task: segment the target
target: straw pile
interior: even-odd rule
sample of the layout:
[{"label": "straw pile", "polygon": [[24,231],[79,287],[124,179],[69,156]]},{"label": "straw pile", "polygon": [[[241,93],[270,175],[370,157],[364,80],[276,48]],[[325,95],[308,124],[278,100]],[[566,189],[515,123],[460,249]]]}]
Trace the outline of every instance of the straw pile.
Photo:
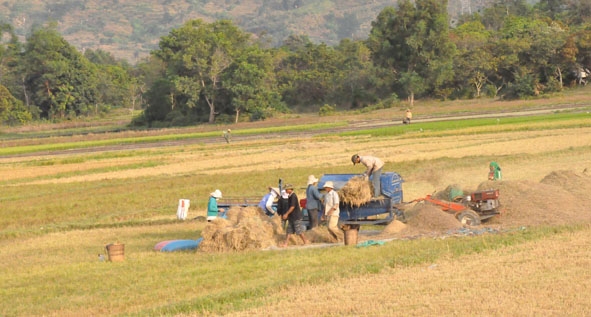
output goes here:
[{"label": "straw pile", "polygon": [[339,242],[330,234],[325,226],[320,226],[322,227],[317,227],[313,229],[309,230],[305,232],[307,239],[314,243],[334,243]]},{"label": "straw pile", "polygon": [[199,251],[208,252],[222,252],[261,249],[267,248],[271,246],[276,246],[284,234],[279,217],[270,218],[256,207],[235,207],[227,211],[227,219],[219,218],[209,223],[202,232],[203,241],[199,244]]},{"label": "straw pile", "polygon": [[397,220],[394,220],[383,229],[382,233],[388,234],[395,233],[399,233],[403,231],[406,227],[407,226],[403,223]]},{"label": "straw pile", "polygon": [[457,220],[453,214],[442,211],[441,209],[428,203],[418,203],[406,213],[408,220],[403,232],[410,235],[415,234],[441,232],[453,229],[461,228],[462,224]]},{"label": "straw pile", "polygon": [[373,195],[373,187],[371,183],[362,176],[355,176],[350,179],[338,192],[339,196],[341,202],[351,205],[355,207],[358,207],[368,202],[372,199]]}]

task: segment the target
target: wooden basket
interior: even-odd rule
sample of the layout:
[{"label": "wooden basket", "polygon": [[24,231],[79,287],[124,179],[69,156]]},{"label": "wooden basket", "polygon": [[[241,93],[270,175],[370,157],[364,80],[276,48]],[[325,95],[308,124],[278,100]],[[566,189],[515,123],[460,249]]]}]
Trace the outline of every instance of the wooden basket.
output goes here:
[{"label": "wooden basket", "polygon": [[110,244],[106,246],[106,250],[108,255],[108,260],[112,262],[123,261],[124,259],[124,249],[125,245],[123,244],[116,243],[114,244]]}]

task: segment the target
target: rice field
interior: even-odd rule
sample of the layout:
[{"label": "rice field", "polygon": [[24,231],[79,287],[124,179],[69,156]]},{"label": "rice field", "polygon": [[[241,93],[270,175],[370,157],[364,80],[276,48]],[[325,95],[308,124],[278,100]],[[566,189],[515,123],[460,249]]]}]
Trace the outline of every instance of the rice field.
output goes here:
[{"label": "rice field", "polygon": [[[591,314],[589,273],[591,236],[589,224],[529,227],[504,234],[448,239],[393,240],[382,246],[363,248],[338,246],[326,248],[228,253],[181,252],[163,253],[152,251],[155,243],[170,239],[197,239],[207,224],[194,218],[205,215],[207,196],[217,188],[226,196],[261,196],[280,178],[296,185],[298,196],[303,197],[308,174],[362,173],[364,168],[350,164],[352,153],[376,155],[386,162],[385,171],[398,171],[402,176],[405,201],[417,198],[457,183],[473,188],[486,179],[490,160],[501,163],[505,179],[538,182],[551,171],[569,170],[582,171],[591,166],[591,116],[584,112],[534,120],[520,120],[505,124],[485,124],[481,121],[456,123],[415,123],[403,128],[396,125],[354,133],[330,133],[248,139],[250,126],[243,126],[228,145],[221,137],[222,126],[204,132],[220,138],[218,142],[188,142],[175,145],[101,151],[55,151],[62,144],[81,143],[80,147],[96,149],[104,144],[77,136],[60,136],[58,140],[40,142],[35,138],[4,141],[0,161],[0,286],[0,316],[161,315],[195,316],[200,315],[272,316],[313,315],[586,315]],[[104,245],[118,241],[125,244],[125,262],[100,262],[97,254],[105,254]],[[53,144],[48,153],[22,156],[8,154],[39,143]],[[181,221],[174,216],[180,198],[190,199],[189,220]],[[346,125],[342,117],[307,129],[294,117],[295,131]],[[194,137],[201,131],[177,129],[173,134]],[[121,133],[100,137],[115,140],[134,139]],[[267,126],[269,136],[280,133]],[[280,131],[290,131],[288,124]]]}]

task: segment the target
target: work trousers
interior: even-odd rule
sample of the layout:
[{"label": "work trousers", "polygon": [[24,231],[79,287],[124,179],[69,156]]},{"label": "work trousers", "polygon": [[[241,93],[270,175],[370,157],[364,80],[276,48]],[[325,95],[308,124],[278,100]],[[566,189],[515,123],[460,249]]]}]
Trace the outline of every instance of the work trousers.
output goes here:
[{"label": "work trousers", "polygon": [[374,197],[379,197],[381,194],[381,182],[380,180],[382,172],[382,168],[379,169],[374,171],[373,171],[371,175],[372,177],[372,182],[374,189]]},{"label": "work trousers", "polygon": [[318,209],[316,208],[314,209],[307,209],[310,223],[310,229],[316,228],[318,225]]},{"label": "work trousers", "polygon": [[332,236],[339,241],[344,241],[344,236],[343,232],[338,228],[339,215],[334,215],[329,217],[328,222],[328,230],[331,235]]}]

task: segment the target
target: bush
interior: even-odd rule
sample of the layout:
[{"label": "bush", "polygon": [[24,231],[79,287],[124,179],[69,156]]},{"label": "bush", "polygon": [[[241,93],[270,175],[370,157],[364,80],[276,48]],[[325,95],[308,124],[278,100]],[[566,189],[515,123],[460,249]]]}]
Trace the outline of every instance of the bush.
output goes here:
[{"label": "bush", "polygon": [[191,124],[191,120],[185,115],[182,112],[174,110],[176,111],[172,111],[166,115],[165,121],[170,123],[171,126],[187,126]]},{"label": "bush", "polygon": [[543,90],[544,93],[549,93],[558,92],[562,91],[559,80],[553,77],[549,77]]},{"label": "bush", "polygon": [[515,81],[508,84],[505,90],[505,98],[510,99],[526,99],[532,97],[536,95],[536,91],[537,83],[535,79],[530,75],[529,74],[522,76],[516,76]]},{"label": "bush", "polygon": [[319,110],[319,116],[327,116],[332,115],[336,113],[336,105],[330,105],[326,104],[322,106],[321,106]]},{"label": "bush", "polygon": [[148,121],[146,117],[143,112],[141,114],[137,116],[132,119],[129,125],[131,127],[147,127],[148,125]]},{"label": "bush", "polygon": [[253,121],[262,121],[270,117],[272,117],[272,111],[269,109],[259,108],[257,108],[253,110],[250,115],[250,120]]}]

